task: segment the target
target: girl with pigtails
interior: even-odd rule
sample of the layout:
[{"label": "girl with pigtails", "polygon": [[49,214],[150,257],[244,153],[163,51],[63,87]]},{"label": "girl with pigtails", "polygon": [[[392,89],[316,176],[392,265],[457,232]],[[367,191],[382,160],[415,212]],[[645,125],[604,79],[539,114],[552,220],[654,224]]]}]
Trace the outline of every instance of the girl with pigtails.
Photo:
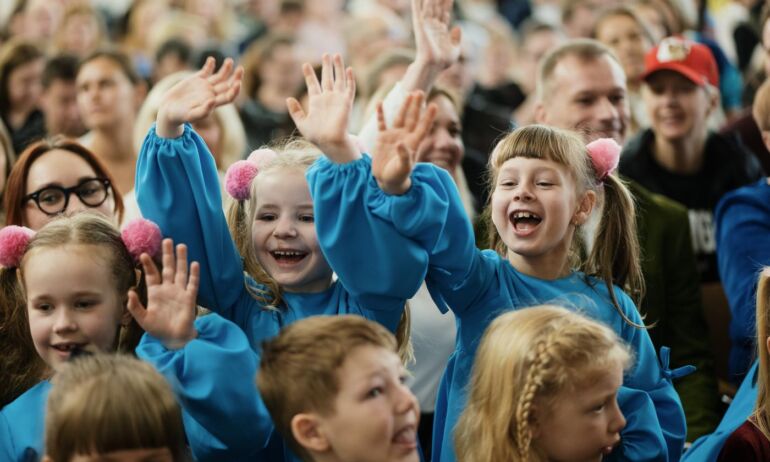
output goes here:
[{"label": "girl with pigtails", "polygon": [[[625,286],[634,296],[641,293],[637,243],[634,233],[633,202],[627,188],[612,174],[621,148],[609,140],[596,141],[587,147],[575,134],[543,126],[524,127],[510,133],[495,147],[490,163],[492,194],[487,212],[494,230],[495,250],[481,251],[475,248],[473,232],[451,177],[443,171],[427,165],[415,164],[406,134],[418,126],[419,115],[410,114],[409,105],[422,103],[421,95],[410,97],[392,128],[388,128],[382,110],[378,109],[380,136],[377,141],[394,143],[397,149],[374,150],[373,157],[349,158],[347,164],[333,168],[327,166],[339,160],[320,160],[307,175],[315,202],[319,240],[326,256],[342,281],[354,281],[354,268],[340,263],[352,258],[345,245],[349,224],[339,218],[348,208],[339,206],[348,191],[362,189],[365,196],[375,198],[366,204],[369,211],[358,216],[369,221],[368,226],[393,226],[401,233],[403,246],[418,244],[430,255],[427,283],[432,295],[454,311],[458,324],[457,348],[447,368],[435,410],[433,460],[454,461],[453,429],[465,405],[465,391],[481,333],[497,315],[510,310],[546,302],[556,302],[579,310],[611,327],[633,350],[635,361],[619,394],[621,408],[629,421],[619,445],[609,455],[605,446],[594,448],[597,459],[606,455],[619,460],[679,460],[687,431],[681,404],[669,380],[677,371],[668,371],[666,358],[660,364],[633,300],[620,289]],[[599,187],[604,189],[605,207],[591,255],[581,262],[576,232],[591,215]],[[297,104],[290,104],[290,113],[305,136],[304,113]],[[310,95],[319,84],[308,78]],[[323,93],[333,94],[332,87],[321,85]],[[427,117],[436,109],[428,108]]]},{"label": "girl with pigtails", "polygon": [[[199,274],[197,263],[188,266],[185,245],[178,245],[175,251],[169,239],[162,242],[162,274],[150,257],[160,252],[161,240],[158,227],[145,219],[129,223],[121,234],[107,218],[84,211],[71,217],[58,218],[36,232],[17,226],[8,226],[0,231],[0,259],[3,283],[19,285],[15,289],[4,288],[3,293],[23,297],[23,311],[11,319],[27,331],[34,349],[45,364],[50,378],[69,361],[80,355],[120,352],[137,355],[167,377],[182,407],[185,435],[195,460],[223,460],[232,451],[266,442],[271,428],[266,409],[255,397],[251,378],[256,372],[257,360],[241,330],[218,316],[195,319],[195,303]],[[0,411],[0,461],[38,461],[43,455],[45,407],[52,383],[47,378],[28,390]],[[88,457],[94,448],[83,447],[79,455]],[[235,374],[247,374],[247,380],[231,380]],[[120,420],[120,416],[111,415],[109,419]],[[77,428],[77,420],[69,423]]]}]

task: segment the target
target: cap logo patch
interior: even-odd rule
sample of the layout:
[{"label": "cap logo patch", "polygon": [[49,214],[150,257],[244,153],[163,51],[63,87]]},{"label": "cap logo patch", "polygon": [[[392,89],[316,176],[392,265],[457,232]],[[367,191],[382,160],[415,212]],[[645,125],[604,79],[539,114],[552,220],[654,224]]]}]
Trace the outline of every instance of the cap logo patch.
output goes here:
[{"label": "cap logo patch", "polygon": [[689,44],[681,40],[671,39],[663,40],[657,50],[657,58],[658,62],[662,63],[674,61],[684,61],[690,53],[690,48]]}]

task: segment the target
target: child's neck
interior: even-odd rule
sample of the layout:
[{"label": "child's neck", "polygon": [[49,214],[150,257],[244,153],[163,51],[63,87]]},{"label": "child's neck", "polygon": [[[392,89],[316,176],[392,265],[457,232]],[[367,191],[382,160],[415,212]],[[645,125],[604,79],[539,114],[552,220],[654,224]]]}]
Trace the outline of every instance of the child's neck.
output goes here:
[{"label": "child's neck", "polygon": [[566,276],[570,274],[570,267],[566,252],[562,254],[555,252],[551,252],[541,255],[527,257],[509,250],[507,258],[511,265],[518,271],[529,276],[545,280],[555,280]]},{"label": "child's neck", "polygon": [[703,161],[705,145],[707,137],[707,133],[704,129],[703,133],[693,135],[684,139],[673,141],[665,140],[661,137],[656,137],[653,146],[653,154],[656,161],[662,165],[668,171],[679,174],[695,174],[701,169]]}]

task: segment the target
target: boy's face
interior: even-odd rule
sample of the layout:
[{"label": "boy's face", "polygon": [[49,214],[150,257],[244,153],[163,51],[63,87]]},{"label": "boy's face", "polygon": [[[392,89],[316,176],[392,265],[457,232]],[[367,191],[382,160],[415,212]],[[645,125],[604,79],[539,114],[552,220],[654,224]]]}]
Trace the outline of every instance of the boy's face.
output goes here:
[{"label": "boy's face", "polygon": [[318,431],[325,437],[328,447],[329,460],[344,462],[407,461],[419,461],[417,446],[417,428],[420,414],[417,400],[405,383],[405,370],[398,356],[392,351],[377,346],[362,346],[354,350],[348,355],[339,371],[339,390],[334,403],[334,410],[331,415],[318,417]]}]

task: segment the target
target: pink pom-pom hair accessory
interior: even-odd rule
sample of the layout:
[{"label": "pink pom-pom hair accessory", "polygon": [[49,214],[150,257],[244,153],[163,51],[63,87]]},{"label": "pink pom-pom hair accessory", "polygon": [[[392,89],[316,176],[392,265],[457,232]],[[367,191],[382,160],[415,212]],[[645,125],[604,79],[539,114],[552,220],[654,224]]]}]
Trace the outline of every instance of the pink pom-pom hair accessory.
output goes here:
[{"label": "pink pom-pom hair accessory", "polygon": [[129,221],[123,228],[121,232],[122,239],[127,249],[136,263],[143,252],[153,257],[157,256],[160,252],[162,237],[160,229],[157,224],[147,219],[140,218]]},{"label": "pink pom-pom hair accessory", "polygon": [[601,138],[589,143],[586,147],[597,175],[597,179],[602,182],[613,172],[617,169],[621,151],[621,147],[614,139],[608,138]]},{"label": "pink pom-pom hair accessory", "polygon": [[237,161],[230,166],[227,171],[225,177],[225,189],[230,196],[240,201],[249,199],[250,193],[251,183],[258,173],[270,162],[278,156],[274,150],[264,148],[253,151],[246,160]]},{"label": "pink pom-pom hair accessory", "polygon": [[35,235],[34,231],[26,227],[12,225],[4,227],[0,231],[0,265],[6,268],[16,268],[18,267],[31,239]]}]

